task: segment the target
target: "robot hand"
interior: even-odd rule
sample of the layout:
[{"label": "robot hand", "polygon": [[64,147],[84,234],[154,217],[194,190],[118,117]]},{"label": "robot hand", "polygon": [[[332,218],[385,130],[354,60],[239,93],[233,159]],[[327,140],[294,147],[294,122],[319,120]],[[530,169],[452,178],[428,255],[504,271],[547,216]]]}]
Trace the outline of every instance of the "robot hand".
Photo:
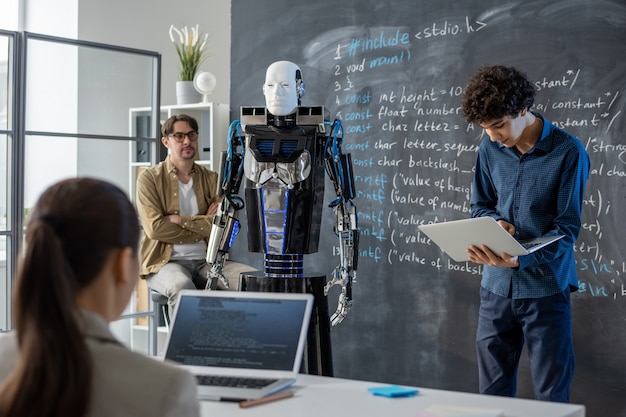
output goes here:
[{"label": "robot hand", "polygon": [[334,326],[342,322],[346,316],[352,305],[352,283],[356,281],[356,272],[358,260],[358,245],[359,233],[357,227],[357,223],[356,206],[345,202],[336,206],[337,219],[336,232],[339,238],[340,250],[340,259],[341,263],[335,269],[333,273],[333,278],[325,285],[324,292],[326,296],[332,286],[338,285],[342,286],[337,309],[330,319],[331,325]]},{"label": "robot hand", "polygon": [[329,288],[335,285],[342,285],[342,291],[339,296],[338,305],[336,311],[330,318],[331,326],[335,326],[342,322],[347,315],[352,305],[351,290],[351,283],[354,279],[354,276],[343,276],[343,274],[339,267],[334,270],[334,278],[326,284],[324,291],[327,296]]},{"label": "robot hand", "polygon": [[217,194],[224,197],[214,218],[207,249],[206,262],[210,267],[207,275],[208,279],[206,289],[216,289],[220,281],[225,288],[229,288],[228,280],[223,274],[224,264],[229,251],[239,230],[239,222],[237,218],[237,212],[244,208],[244,201],[237,195],[241,183],[243,170],[243,137],[240,133],[240,122],[236,120],[230,125],[228,140],[228,152],[223,153],[221,162],[220,173],[221,180],[218,184]]},{"label": "robot hand", "polygon": [[221,282],[223,289],[229,289],[229,283],[227,279],[223,274],[223,268],[225,260],[224,256],[216,260],[210,267],[207,273],[207,282],[205,290],[214,290],[218,288]]}]

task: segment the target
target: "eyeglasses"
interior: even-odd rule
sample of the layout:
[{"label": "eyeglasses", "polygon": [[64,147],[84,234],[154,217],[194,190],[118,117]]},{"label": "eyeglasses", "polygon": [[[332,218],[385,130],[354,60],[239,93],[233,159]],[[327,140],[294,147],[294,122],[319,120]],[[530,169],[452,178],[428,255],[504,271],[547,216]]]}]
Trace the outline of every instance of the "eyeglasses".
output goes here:
[{"label": "eyeglasses", "polygon": [[198,132],[194,131],[192,131],[185,133],[179,132],[171,134],[168,135],[169,138],[174,138],[176,142],[181,143],[183,142],[185,137],[188,137],[190,141],[194,142],[198,140]]}]

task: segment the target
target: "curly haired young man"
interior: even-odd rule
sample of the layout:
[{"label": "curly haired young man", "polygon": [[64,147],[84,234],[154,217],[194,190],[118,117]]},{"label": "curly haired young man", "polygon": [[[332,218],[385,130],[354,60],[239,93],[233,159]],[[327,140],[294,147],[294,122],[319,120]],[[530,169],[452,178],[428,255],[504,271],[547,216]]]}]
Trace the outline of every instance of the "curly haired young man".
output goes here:
[{"label": "curly haired young man", "polygon": [[515,397],[518,365],[524,343],[528,350],[535,396],[539,400],[569,402],[575,362],[573,348],[570,291],[578,289],[574,244],[581,228],[581,215],[585,185],[589,174],[590,162],[583,145],[577,138],[553,125],[542,115],[530,110],[534,102],[535,89],[524,73],[511,66],[486,66],[478,70],[465,87],[462,103],[462,110],[467,121],[482,126],[487,136],[480,142],[470,204],[472,217],[491,216],[519,240],[558,234],[565,237],[529,255],[514,257],[504,254],[497,256],[487,246],[467,248],[471,262],[484,265],[480,294],[480,306],[476,338],[480,393]]}]

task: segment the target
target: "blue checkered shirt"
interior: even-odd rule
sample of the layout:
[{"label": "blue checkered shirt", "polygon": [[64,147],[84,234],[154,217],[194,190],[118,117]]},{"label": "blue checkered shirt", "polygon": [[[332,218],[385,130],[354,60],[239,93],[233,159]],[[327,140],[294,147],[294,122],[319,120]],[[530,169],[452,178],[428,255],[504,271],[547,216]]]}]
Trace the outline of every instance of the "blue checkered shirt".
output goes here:
[{"label": "blue checkered shirt", "polygon": [[481,285],[486,289],[498,295],[515,299],[546,297],[565,290],[568,286],[573,289],[578,289],[574,248],[574,244],[581,228],[581,215],[585,184],[589,175],[590,161],[583,145],[577,138],[553,125],[541,115],[533,113],[543,119],[543,130],[540,138],[529,152],[521,154],[513,147],[508,149],[497,142],[491,142],[488,137],[483,140],[478,152],[471,199],[471,217],[490,216],[497,220],[502,219],[514,225],[516,230],[515,236],[518,240],[544,236],[562,234],[564,238],[531,254],[519,257],[519,268],[484,267]]}]

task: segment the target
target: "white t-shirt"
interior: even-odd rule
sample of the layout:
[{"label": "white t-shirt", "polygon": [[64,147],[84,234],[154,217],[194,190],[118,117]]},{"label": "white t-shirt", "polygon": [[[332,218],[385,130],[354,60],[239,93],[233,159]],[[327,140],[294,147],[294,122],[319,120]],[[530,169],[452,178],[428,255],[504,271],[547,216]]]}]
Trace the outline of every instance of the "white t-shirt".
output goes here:
[{"label": "white t-shirt", "polygon": [[[203,239],[198,242],[189,244],[173,244],[172,254],[170,259],[185,260],[192,260],[203,259],[206,257],[207,245]],[[198,205],[193,188],[193,178],[186,185],[179,181],[179,194],[180,216],[186,216],[197,215],[199,210]]]}]

